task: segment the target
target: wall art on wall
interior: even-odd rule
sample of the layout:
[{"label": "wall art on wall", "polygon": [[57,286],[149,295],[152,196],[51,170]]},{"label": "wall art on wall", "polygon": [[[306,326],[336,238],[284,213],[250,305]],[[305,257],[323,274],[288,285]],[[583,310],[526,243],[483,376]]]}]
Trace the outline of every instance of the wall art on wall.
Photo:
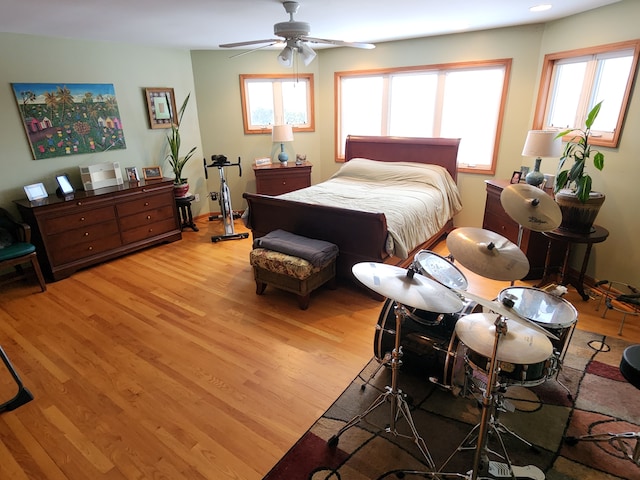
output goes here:
[{"label": "wall art on wall", "polygon": [[13,91],[34,159],[43,159],[69,155],[103,152],[108,150],[125,149],[126,145],[119,111],[113,84],[15,83],[11,83]]},{"label": "wall art on wall", "polygon": [[174,92],[173,88],[146,88],[145,90],[150,126],[151,129],[170,128],[173,123],[178,121],[174,117],[177,111],[175,101]]}]

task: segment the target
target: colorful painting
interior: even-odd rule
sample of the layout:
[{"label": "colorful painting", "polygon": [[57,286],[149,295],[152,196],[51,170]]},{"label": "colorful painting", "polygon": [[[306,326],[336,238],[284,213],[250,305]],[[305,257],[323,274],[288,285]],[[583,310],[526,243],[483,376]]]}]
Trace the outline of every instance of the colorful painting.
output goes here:
[{"label": "colorful painting", "polygon": [[43,159],[71,155],[93,153],[126,148],[123,130],[113,84],[69,84],[47,83],[11,83],[34,159]]}]

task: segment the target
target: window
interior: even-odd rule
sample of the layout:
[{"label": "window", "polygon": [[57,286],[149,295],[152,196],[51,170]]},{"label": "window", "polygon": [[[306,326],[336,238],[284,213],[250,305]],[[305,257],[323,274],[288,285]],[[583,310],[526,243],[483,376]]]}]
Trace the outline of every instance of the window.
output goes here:
[{"label": "window", "polygon": [[336,159],[344,161],[344,147],[347,135],[380,135],[461,138],[458,160],[459,172],[494,173],[510,68],[512,59],[356,72],[335,72],[335,85],[338,104],[336,111]]},{"label": "window", "polygon": [[261,133],[270,133],[272,124],[292,124],[295,131],[315,131],[313,100],[313,74],[298,74],[294,75],[240,75],[241,96],[243,113],[244,130],[246,134]]},{"label": "window", "polygon": [[637,68],[640,45],[640,40],[632,41],[545,55],[533,128],[565,130],[571,128],[582,129],[587,114],[598,102],[603,101],[600,113],[592,128],[591,142],[595,145],[617,147]]}]

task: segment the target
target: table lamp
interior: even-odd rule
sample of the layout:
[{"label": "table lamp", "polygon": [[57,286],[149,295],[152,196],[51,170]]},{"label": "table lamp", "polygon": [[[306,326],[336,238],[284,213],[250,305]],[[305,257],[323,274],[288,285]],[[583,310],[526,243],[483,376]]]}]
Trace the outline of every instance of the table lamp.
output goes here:
[{"label": "table lamp", "polygon": [[561,153],[561,139],[556,137],[558,132],[550,130],[530,130],[527,135],[521,156],[531,157],[535,157],[535,162],[533,171],[529,172],[525,177],[526,183],[538,187],[544,182],[544,175],[540,171],[540,165],[543,157],[559,157]]},{"label": "table lamp", "polygon": [[278,160],[285,166],[288,160],[288,156],[284,149],[284,143],[293,141],[293,130],[291,125],[286,124],[284,125],[274,125],[272,129],[272,139],[273,143],[280,143],[280,148],[281,150],[278,156]]}]

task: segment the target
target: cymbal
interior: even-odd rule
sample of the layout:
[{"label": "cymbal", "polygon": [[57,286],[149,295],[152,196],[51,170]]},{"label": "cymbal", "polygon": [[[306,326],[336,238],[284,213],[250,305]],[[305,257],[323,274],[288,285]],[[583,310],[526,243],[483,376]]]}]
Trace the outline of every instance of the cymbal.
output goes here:
[{"label": "cymbal", "polygon": [[463,296],[469,300],[472,300],[478,304],[495,313],[520,324],[548,337],[559,341],[559,339],[556,335],[540,326],[536,323],[522,316],[513,308],[509,307],[501,302],[486,299],[470,292],[454,289],[459,295]]},{"label": "cymbal", "polygon": [[541,232],[554,230],[559,226],[562,220],[562,214],[559,206],[552,197],[547,194],[541,189],[528,184],[513,184],[503,189],[500,198],[501,204],[508,215],[519,224],[531,230]]},{"label": "cymbal", "polygon": [[421,275],[414,275],[411,279],[407,274],[407,270],[396,266],[381,263],[363,262],[354,265],[352,269],[354,276],[366,286],[377,293],[394,300],[403,305],[427,311],[442,313],[455,313],[461,311],[464,305],[460,297],[448,288],[435,281]]},{"label": "cymbal", "polygon": [[529,261],[520,248],[501,235],[488,230],[471,227],[462,227],[456,229],[448,235],[446,243],[449,250],[456,260],[470,270],[482,276],[496,280],[512,281],[520,279],[527,275],[529,268]]},{"label": "cymbal", "polygon": [[[501,336],[498,345],[496,356],[499,361],[517,364],[531,364],[541,362],[551,357],[553,350],[552,343],[546,336],[519,323],[509,323],[505,334]],[[461,317],[457,322],[455,328],[456,333],[461,341],[472,350],[488,358],[492,357],[496,330],[495,323],[495,315],[488,313],[474,313]]]}]

